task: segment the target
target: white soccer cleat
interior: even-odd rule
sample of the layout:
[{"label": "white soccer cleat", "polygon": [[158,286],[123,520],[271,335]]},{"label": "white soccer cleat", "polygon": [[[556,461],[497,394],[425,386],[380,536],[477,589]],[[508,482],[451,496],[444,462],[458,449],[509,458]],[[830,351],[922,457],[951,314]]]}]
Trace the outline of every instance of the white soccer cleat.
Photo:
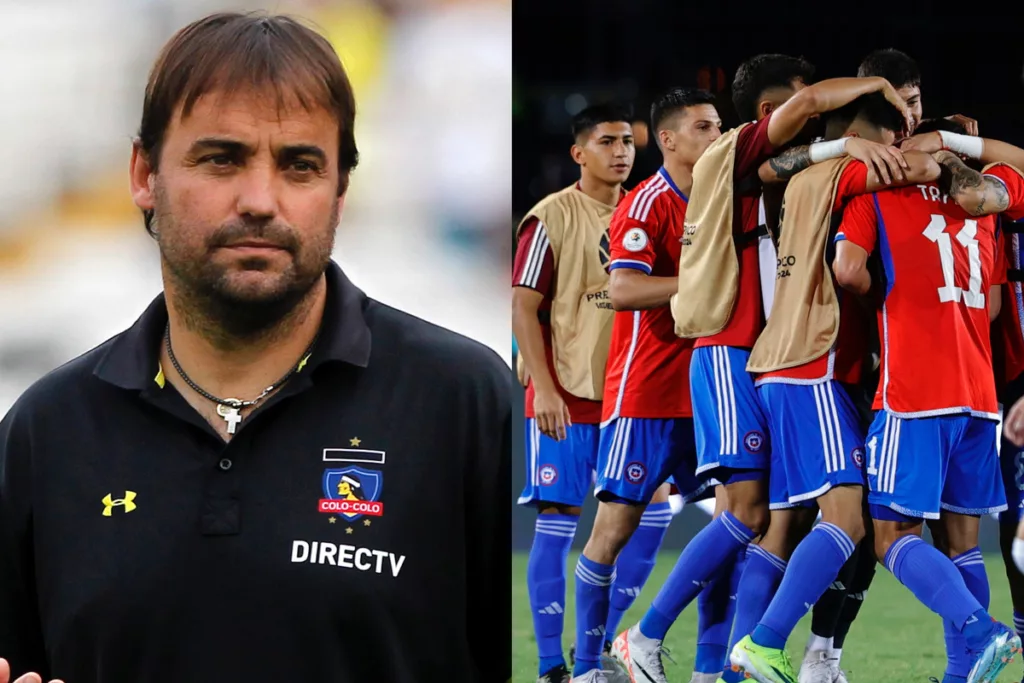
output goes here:
[{"label": "white soccer cleat", "polygon": [[848,682],[845,672],[841,669],[839,658],[831,658],[828,660],[832,676],[832,683],[848,683]]},{"label": "white soccer cleat", "polygon": [[798,683],[836,683],[835,676],[830,662],[835,661],[838,670],[838,661],[828,659],[829,652],[825,650],[806,650],[802,661],[798,678]]},{"label": "white soccer cleat", "polygon": [[621,633],[614,641],[612,647],[612,656],[623,668],[627,673],[631,683],[668,683],[661,658],[663,652],[662,641],[646,637],[639,631],[639,625],[635,625]]}]

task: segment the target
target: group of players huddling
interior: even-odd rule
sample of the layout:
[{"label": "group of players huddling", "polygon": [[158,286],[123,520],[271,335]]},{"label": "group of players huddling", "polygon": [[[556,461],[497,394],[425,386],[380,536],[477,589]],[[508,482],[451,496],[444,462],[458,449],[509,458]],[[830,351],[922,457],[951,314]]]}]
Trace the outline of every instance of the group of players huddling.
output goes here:
[{"label": "group of players huddling", "polygon": [[[733,683],[748,677],[764,683],[846,683],[840,664],[843,642],[879,563],[943,620],[948,660],[943,683],[992,683],[1022,646],[1016,631],[989,616],[989,586],[978,542],[980,516],[998,512],[1017,632],[1024,631],[1024,540],[1015,539],[1024,483],[1017,475],[1024,443],[1024,270],[1020,238],[1024,225],[1024,149],[978,136],[977,123],[960,115],[923,120],[919,73],[912,59],[893,49],[869,54],[855,77],[812,81],[813,67],[801,58],[761,54],[738,67],[731,96],[743,125],[724,133],[710,92],[680,87],[660,95],[651,108],[650,133],[664,159],[658,173],[625,191],[635,152],[630,114],[613,106],[593,106],[574,117],[572,156],[582,169],[579,182],[538,202],[519,226],[513,285],[513,328],[520,348],[518,373],[527,389],[527,484],[518,502],[538,509],[527,579],[539,657],[539,683],[668,683],[661,659],[664,636],[687,605],[696,600],[699,620],[692,683]],[[620,631],[620,621],[648,578],[673,511],[672,492],[687,502],[714,497],[715,516],[688,544],[640,622]],[[599,502],[595,522],[575,570],[576,635],[568,666],[562,648],[567,558],[582,505],[592,486]],[[812,633],[798,674],[784,650],[795,624],[812,608]],[[996,444],[1000,401],[1007,406],[1001,466]],[[927,521],[934,543],[920,538]]]}]

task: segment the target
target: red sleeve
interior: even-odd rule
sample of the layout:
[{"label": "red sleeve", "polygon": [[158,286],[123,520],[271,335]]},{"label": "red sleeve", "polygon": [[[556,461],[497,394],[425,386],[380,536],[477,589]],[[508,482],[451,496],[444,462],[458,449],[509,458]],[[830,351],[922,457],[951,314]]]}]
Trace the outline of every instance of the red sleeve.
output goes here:
[{"label": "red sleeve", "polygon": [[530,217],[524,224],[519,236],[513,271],[513,286],[521,286],[530,288],[547,295],[551,292],[554,270],[554,257],[543,225],[536,217]]},{"label": "red sleeve", "polygon": [[859,160],[852,160],[844,169],[839,179],[833,211],[837,210],[852,198],[867,193],[867,166]]},{"label": "red sleeve", "polygon": [[621,268],[635,269],[650,275],[654,266],[656,254],[656,243],[661,233],[660,226],[664,209],[657,195],[648,206],[650,192],[641,191],[635,193],[621,202],[613,215],[609,229],[610,257],[610,270]]},{"label": "red sleeve", "polygon": [[767,130],[770,115],[760,121],[747,126],[739,133],[737,137],[734,161],[734,181],[739,182],[756,173],[761,165],[775,154],[776,150],[768,139]]},{"label": "red sleeve", "polygon": [[1009,208],[1003,213],[1016,221],[1024,217],[1024,178],[1010,167],[1004,164],[998,164],[987,171],[984,175],[996,178],[1002,182],[1007,189],[1009,196]]},{"label": "red sleeve", "polygon": [[993,269],[990,285],[1002,285],[1007,283],[1007,270],[1009,266],[1006,251],[1006,237],[1005,232],[1000,225],[996,238],[995,251]]},{"label": "red sleeve", "polygon": [[871,253],[875,246],[877,238],[877,218],[874,195],[860,195],[849,201],[844,210],[842,221],[836,236],[836,241],[845,239]]}]

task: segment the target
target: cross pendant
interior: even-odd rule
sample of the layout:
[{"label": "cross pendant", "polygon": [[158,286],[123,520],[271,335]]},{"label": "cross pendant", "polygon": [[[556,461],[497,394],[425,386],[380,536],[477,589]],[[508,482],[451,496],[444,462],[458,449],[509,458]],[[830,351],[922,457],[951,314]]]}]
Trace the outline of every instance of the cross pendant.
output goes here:
[{"label": "cross pendant", "polygon": [[237,426],[242,420],[239,409],[233,406],[221,404],[217,406],[217,412],[227,423],[227,430],[228,434],[234,434]]}]

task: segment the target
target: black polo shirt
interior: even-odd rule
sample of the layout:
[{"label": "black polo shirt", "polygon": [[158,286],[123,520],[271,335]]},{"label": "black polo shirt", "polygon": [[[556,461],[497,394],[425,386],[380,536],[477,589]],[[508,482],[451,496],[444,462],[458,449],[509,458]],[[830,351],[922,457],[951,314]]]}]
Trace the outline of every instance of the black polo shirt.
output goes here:
[{"label": "black polo shirt", "polygon": [[131,328],[41,379],[23,395],[0,425],[0,656],[11,661],[14,677],[31,670],[72,683],[232,683],[250,681],[367,683],[504,682],[510,677],[510,484],[511,372],[497,355],[480,344],[369,299],[332,263],[328,271],[328,298],[320,340],[303,370],[245,420],[229,444],[224,442],[160,373],[158,352],[168,313],[161,295]]}]

